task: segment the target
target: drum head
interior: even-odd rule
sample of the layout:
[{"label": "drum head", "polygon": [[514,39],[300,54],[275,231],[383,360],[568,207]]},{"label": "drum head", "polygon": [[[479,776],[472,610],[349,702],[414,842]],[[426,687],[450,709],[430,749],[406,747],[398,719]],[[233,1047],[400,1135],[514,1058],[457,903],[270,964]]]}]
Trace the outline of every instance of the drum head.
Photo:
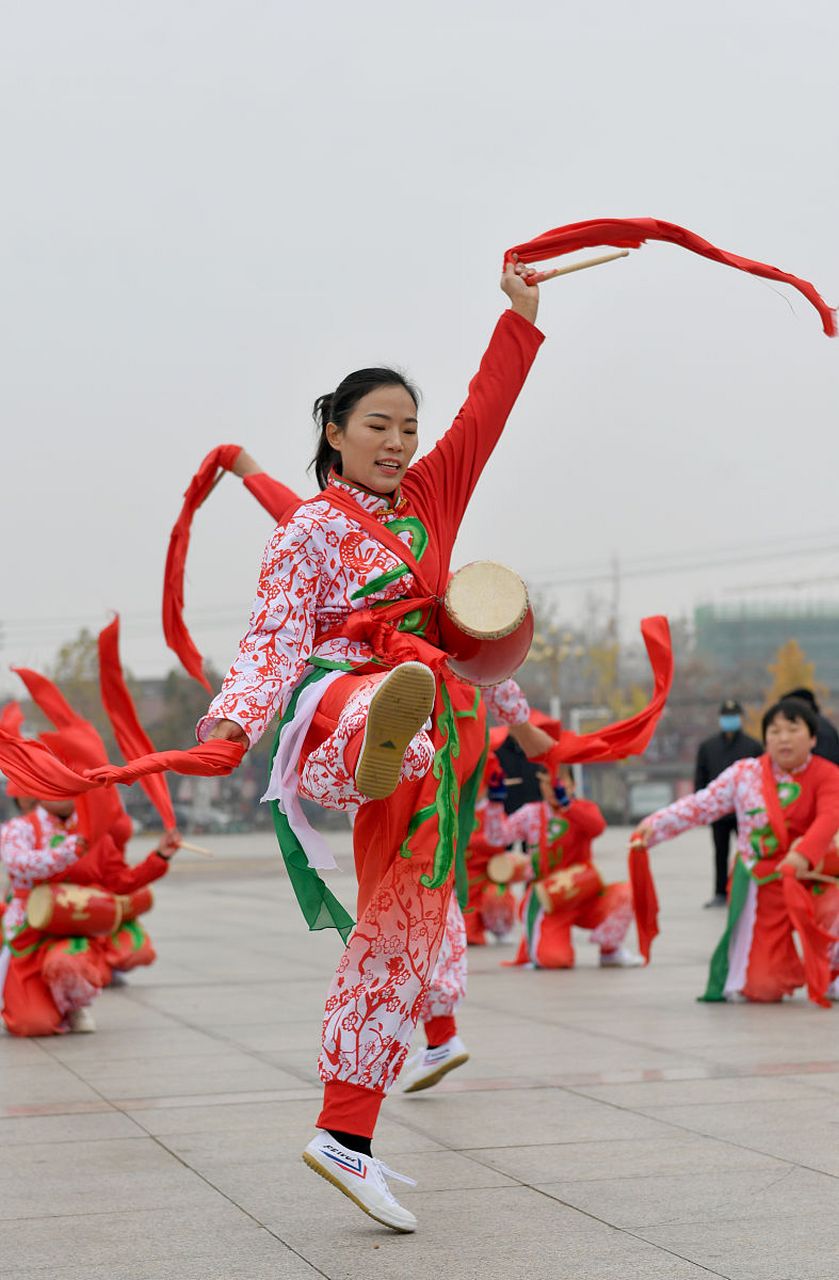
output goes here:
[{"label": "drum head", "polygon": [[35,929],[42,929],[48,924],[53,912],[53,894],[50,886],[44,884],[36,887],[29,893],[26,904],[26,917],[30,926]]},{"label": "drum head", "polygon": [[528,593],[524,581],[512,570],[496,562],[480,561],[466,565],[453,575],[448,585],[445,601],[446,610],[459,629],[467,635],[489,640],[509,636],[522,624],[529,607]]}]

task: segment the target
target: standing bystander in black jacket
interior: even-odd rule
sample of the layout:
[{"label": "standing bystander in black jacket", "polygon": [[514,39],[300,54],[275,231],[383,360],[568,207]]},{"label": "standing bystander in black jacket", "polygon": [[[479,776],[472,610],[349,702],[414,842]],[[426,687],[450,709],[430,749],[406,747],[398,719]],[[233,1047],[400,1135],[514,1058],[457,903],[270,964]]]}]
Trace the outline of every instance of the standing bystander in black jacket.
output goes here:
[{"label": "standing bystander in black jacket", "polygon": [[[739,759],[761,756],[764,749],[761,743],[742,731],[743,708],[737,699],[726,699],[720,706],[718,732],[701,743],[697,755],[694,780],[694,790],[701,790]],[[726,901],[730,843],[731,836],[737,831],[736,818],[732,813],[711,824],[715,865],[715,884],[714,895],[704,906],[725,906]]]}]

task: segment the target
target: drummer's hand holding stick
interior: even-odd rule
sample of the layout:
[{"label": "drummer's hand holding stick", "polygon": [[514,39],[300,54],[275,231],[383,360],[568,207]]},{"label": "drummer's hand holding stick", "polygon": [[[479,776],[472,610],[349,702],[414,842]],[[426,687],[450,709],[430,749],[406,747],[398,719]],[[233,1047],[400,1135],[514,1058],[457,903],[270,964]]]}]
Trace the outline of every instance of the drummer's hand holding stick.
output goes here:
[{"label": "drummer's hand holding stick", "polygon": [[787,854],[780,861],[778,865],[778,870],[782,871],[785,866],[789,866],[793,868],[796,879],[809,879],[812,868],[806,857],[796,851],[794,845]]},{"label": "drummer's hand holding stick", "polygon": [[164,833],[157,845],[155,852],[168,863],[182,845],[182,841],[179,833],[176,828]]}]

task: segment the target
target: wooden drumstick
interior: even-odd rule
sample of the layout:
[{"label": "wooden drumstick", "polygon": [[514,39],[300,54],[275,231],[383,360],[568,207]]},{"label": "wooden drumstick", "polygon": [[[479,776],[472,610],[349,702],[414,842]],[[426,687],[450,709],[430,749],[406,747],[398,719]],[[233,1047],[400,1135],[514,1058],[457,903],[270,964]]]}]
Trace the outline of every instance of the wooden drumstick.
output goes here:
[{"label": "wooden drumstick", "polygon": [[570,264],[564,267],[555,269],[546,275],[546,281],[557,277],[593,267],[629,256],[629,250],[624,249],[619,251],[590,259]]},{"label": "wooden drumstick", "polygon": [[827,884],[834,885],[839,884],[839,878],[818,873],[812,872],[802,877],[798,877],[799,879],[811,881],[816,881]]},{"label": "wooden drumstick", "polygon": [[210,858],[214,857],[214,853],[206,847],[183,840],[180,843],[179,847],[202,855]]}]

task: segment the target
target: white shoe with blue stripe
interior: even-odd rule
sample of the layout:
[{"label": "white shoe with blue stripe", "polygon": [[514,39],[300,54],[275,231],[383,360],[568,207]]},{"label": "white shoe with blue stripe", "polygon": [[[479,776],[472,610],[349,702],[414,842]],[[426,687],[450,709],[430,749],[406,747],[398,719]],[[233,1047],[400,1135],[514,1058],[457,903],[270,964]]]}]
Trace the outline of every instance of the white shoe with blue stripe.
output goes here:
[{"label": "white shoe with blue stripe", "polygon": [[304,1151],[302,1158],[309,1167],[336,1187],[366,1213],[377,1221],[397,1231],[408,1233],[415,1231],[417,1224],[416,1217],[397,1202],[389,1188],[386,1178],[390,1177],[412,1186],[416,1185],[415,1181],[390,1169],[380,1161],[339,1144],[328,1132],[319,1131]]}]

